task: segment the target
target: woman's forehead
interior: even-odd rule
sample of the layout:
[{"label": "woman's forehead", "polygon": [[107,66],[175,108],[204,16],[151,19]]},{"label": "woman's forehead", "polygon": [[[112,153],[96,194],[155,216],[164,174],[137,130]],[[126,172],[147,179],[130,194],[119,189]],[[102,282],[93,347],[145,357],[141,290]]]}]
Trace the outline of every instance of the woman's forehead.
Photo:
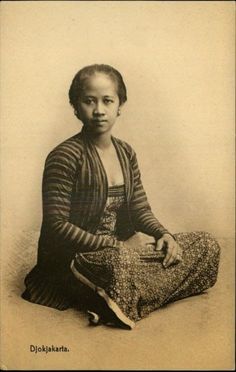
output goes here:
[{"label": "woman's forehead", "polygon": [[95,73],[85,79],[83,86],[83,92],[92,91],[109,91],[115,93],[117,93],[117,85],[115,81],[108,75],[104,73]]}]

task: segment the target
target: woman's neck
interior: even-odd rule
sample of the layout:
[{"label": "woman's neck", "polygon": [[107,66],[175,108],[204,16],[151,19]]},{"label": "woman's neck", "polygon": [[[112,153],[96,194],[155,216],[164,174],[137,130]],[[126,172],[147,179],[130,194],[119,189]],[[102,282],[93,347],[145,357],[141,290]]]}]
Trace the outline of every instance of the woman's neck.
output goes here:
[{"label": "woman's neck", "polygon": [[90,135],[90,139],[93,144],[97,147],[102,150],[106,150],[107,149],[111,146],[112,142],[111,137],[111,133],[102,133],[104,134],[94,135]]}]

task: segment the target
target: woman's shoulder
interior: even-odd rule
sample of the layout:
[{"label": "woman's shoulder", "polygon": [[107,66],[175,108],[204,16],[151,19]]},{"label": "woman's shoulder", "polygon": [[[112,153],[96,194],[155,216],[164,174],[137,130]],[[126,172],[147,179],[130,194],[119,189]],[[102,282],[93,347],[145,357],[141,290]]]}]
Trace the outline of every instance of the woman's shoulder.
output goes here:
[{"label": "woman's shoulder", "polygon": [[71,161],[76,161],[76,162],[81,158],[83,151],[83,142],[81,137],[81,133],[80,132],[68,138],[57,145],[48,153],[47,158],[46,160],[50,158],[62,158],[67,159]]}]

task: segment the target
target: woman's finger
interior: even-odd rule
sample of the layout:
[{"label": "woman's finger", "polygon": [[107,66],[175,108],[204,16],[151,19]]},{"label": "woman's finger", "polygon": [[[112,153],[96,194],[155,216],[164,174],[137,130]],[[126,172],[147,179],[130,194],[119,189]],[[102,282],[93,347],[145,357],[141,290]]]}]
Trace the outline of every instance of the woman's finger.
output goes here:
[{"label": "woman's finger", "polygon": [[167,254],[163,262],[163,264],[165,267],[169,267],[171,265],[176,262],[177,257],[178,253],[178,248],[177,244],[175,244],[171,247],[169,247]]},{"label": "woman's finger", "polygon": [[177,243],[177,247],[176,256],[174,262],[174,263],[178,263],[183,261],[183,260],[182,256],[183,252],[179,245]]},{"label": "woman's finger", "polygon": [[174,263],[175,263],[176,259],[176,255],[174,254],[172,254],[169,259],[165,265],[166,268],[170,266]]},{"label": "woman's finger", "polygon": [[156,250],[158,251],[162,250],[164,242],[164,239],[160,238],[157,242],[156,246]]},{"label": "woman's finger", "polygon": [[183,250],[182,249],[179,245],[180,244],[176,244],[177,246],[177,257],[176,257],[178,261],[182,261]]},{"label": "woman's finger", "polygon": [[179,254],[177,254],[175,261],[177,263],[184,261],[183,260],[182,256]]},{"label": "woman's finger", "polygon": [[173,245],[168,247],[167,254],[163,262],[163,264],[166,268],[167,267],[173,262],[174,262],[175,258],[177,254],[177,249],[175,245]]}]

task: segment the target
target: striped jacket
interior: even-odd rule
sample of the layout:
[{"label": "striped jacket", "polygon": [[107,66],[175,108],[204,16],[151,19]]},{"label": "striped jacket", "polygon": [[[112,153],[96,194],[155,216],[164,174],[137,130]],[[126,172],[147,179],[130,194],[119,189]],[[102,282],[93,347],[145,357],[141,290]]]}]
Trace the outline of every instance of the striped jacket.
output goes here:
[{"label": "striped jacket", "polygon": [[[68,273],[71,261],[77,251],[88,251],[100,249],[109,246],[117,246],[120,240],[125,240],[137,231],[139,231],[158,239],[167,231],[160,223],[153,214],[141,181],[136,155],[132,147],[125,142],[112,136],[112,142],[117,152],[124,178],[126,199],[124,206],[119,213],[117,222],[118,230],[118,240],[95,234],[104,210],[108,193],[108,183],[106,173],[95,146],[91,142],[86,132],[82,131],[60,144],[51,151],[47,157],[45,164],[42,189],[43,199],[43,218],[38,247],[38,259],[37,266],[32,272],[40,271],[44,275],[58,283],[59,278]],[[31,283],[34,276],[31,272],[26,278],[25,284],[28,289],[38,286]],[[38,278],[39,283],[43,281]]]}]

